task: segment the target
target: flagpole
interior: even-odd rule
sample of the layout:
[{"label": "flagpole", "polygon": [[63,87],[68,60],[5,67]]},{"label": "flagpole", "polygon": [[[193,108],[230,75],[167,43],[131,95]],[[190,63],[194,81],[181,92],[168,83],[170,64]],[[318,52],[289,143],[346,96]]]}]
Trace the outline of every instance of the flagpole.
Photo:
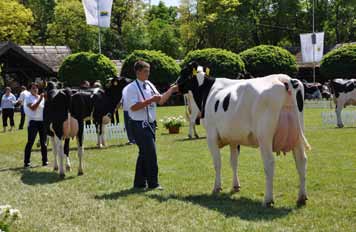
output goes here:
[{"label": "flagpole", "polygon": [[99,0],[97,0],[97,9],[98,25],[98,40],[99,50],[99,54],[101,54],[101,35],[100,20],[100,13],[99,4]]},{"label": "flagpole", "polygon": [[314,4],[315,0],[313,0],[313,6],[312,15],[313,33],[312,37],[313,51],[313,83],[315,83],[315,46],[316,42],[315,27],[315,23],[314,8]]}]

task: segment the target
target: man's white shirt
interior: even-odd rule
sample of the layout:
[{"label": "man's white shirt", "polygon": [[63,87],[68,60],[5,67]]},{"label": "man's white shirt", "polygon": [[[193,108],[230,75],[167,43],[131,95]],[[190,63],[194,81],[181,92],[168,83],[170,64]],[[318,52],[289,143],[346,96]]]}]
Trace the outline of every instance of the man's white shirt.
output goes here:
[{"label": "man's white shirt", "polygon": [[[147,80],[143,82],[137,79],[137,82],[136,80],[132,82],[127,86],[126,93],[124,97],[124,105],[126,101],[130,118],[133,120],[140,121],[148,121],[147,116],[147,112],[146,108],[148,107],[148,109],[149,121],[152,122],[156,120],[156,109],[157,105],[156,103],[152,103],[146,107],[136,111],[132,111],[131,108],[134,105],[139,102],[141,102],[150,98],[154,95],[159,93],[155,86],[149,81]],[[142,93],[139,88],[140,86]],[[142,95],[142,94],[144,95],[144,99]],[[137,84],[139,84],[139,87],[138,86]]]},{"label": "man's white shirt", "polygon": [[24,111],[28,119],[28,122],[32,120],[35,121],[43,121],[43,115],[44,103],[44,99],[43,99],[36,110],[31,110],[28,106],[28,104],[32,104],[31,105],[37,102],[40,97],[39,94],[37,97],[31,94],[25,98],[24,109]]}]

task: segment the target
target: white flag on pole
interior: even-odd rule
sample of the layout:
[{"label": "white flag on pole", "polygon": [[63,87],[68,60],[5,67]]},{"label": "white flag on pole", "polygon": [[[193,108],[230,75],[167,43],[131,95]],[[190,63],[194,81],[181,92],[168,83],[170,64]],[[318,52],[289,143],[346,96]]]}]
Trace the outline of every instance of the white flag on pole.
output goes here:
[{"label": "white flag on pole", "polygon": [[[313,62],[313,51],[312,33],[309,33],[305,34],[300,34],[301,48],[302,55],[302,59],[304,63],[309,63]],[[314,50],[315,48],[315,59],[314,61],[317,62],[321,61],[322,57],[323,57],[324,41],[324,32],[319,32],[321,33],[315,33],[316,37],[315,45]]]},{"label": "white flag on pole", "polygon": [[110,27],[110,24],[111,12],[113,0],[84,0],[82,1],[85,13],[86,19],[87,24],[91,25],[95,25],[101,27]]}]

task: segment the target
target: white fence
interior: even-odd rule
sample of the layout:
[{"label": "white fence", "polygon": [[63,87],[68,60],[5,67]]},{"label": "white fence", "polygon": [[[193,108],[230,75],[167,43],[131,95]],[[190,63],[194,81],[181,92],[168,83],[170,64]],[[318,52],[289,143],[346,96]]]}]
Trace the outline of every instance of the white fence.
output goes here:
[{"label": "white fence", "polygon": [[305,100],[304,102],[305,108],[332,108],[334,109],[335,107],[334,102],[329,100]]},{"label": "white fence", "polygon": [[[127,139],[126,131],[124,125],[120,124],[108,124],[110,125],[106,125],[104,130],[105,132],[105,137],[106,141],[114,140],[118,141],[121,139]],[[87,141],[97,141],[97,137],[96,128],[94,124],[89,124],[91,125],[86,125],[84,128],[84,140]]]},{"label": "white fence", "polygon": [[[341,114],[342,121],[345,126],[355,126],[356,124],[356,111],[349,111],[343,110]],[[336,126],[337,123],[336,114],[334,111],[329,111],[331,112],[322,112],[321,114],[322,120],[322,124],[323,126],[334,125]]]}]

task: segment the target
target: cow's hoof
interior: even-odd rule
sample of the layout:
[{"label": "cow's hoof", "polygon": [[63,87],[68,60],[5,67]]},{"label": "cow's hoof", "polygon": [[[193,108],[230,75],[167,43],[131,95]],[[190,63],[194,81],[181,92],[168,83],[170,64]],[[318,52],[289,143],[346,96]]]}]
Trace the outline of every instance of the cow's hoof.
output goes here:
[{"label": "cow's hoof", "polygon": [[306,195],[302,195],[302,197],[301,195],[297,201],[297,207],[301,207],[306,205],[306,202],[308,199]]},{"label": "cow's hoof", "polygon": [[235,193],[240,192],[240,188],[242,187],[239,186],[233,186],[232,190],[231,188],[231,193]]},{"label": "cow's hoof", "polygon": [[222,190],[222,188],[220,187],[216,188],[214,188],[212,192],[213,194],[217,194],[221,192]]},{"label": "cow's hoof", "polygon": [[80,176],[84,175],[83,171],[78,171],[78,176]]},{"label": "cow's hoof", "polygon": [[342,124],[337,124],[338,129],[339,128],[343,128],[345,126]]},{"label": "cow's hoof", "polygon": [[56,167],[54,167],[53,170],[55,172],[59,170],[58,166]]},{"label": "cow's hoof", "polygon": [[63,173],[58,175],[60,176],[59,177],[60,179],[64,179],[65,178],[65,174]]},{"label": "cow's hoof", "polygon": [[188,138],[191,139],[192,139],[192,136],[188,134]]},{"label": "cow's hoof", "polygon": [[263,204],[264,207],[269,208],[273,208],[274,204],[274,202],[272,199],[271,201],[265,202]]},{"label": "cow's hoof", "polygon": [[195,138],[198,139],[199,137],[199,135],[195,135]]},{"label": "cow's hoof", "polygon": [[71,171],[71,167],[70,166],[66,166],[66,171]]}]

